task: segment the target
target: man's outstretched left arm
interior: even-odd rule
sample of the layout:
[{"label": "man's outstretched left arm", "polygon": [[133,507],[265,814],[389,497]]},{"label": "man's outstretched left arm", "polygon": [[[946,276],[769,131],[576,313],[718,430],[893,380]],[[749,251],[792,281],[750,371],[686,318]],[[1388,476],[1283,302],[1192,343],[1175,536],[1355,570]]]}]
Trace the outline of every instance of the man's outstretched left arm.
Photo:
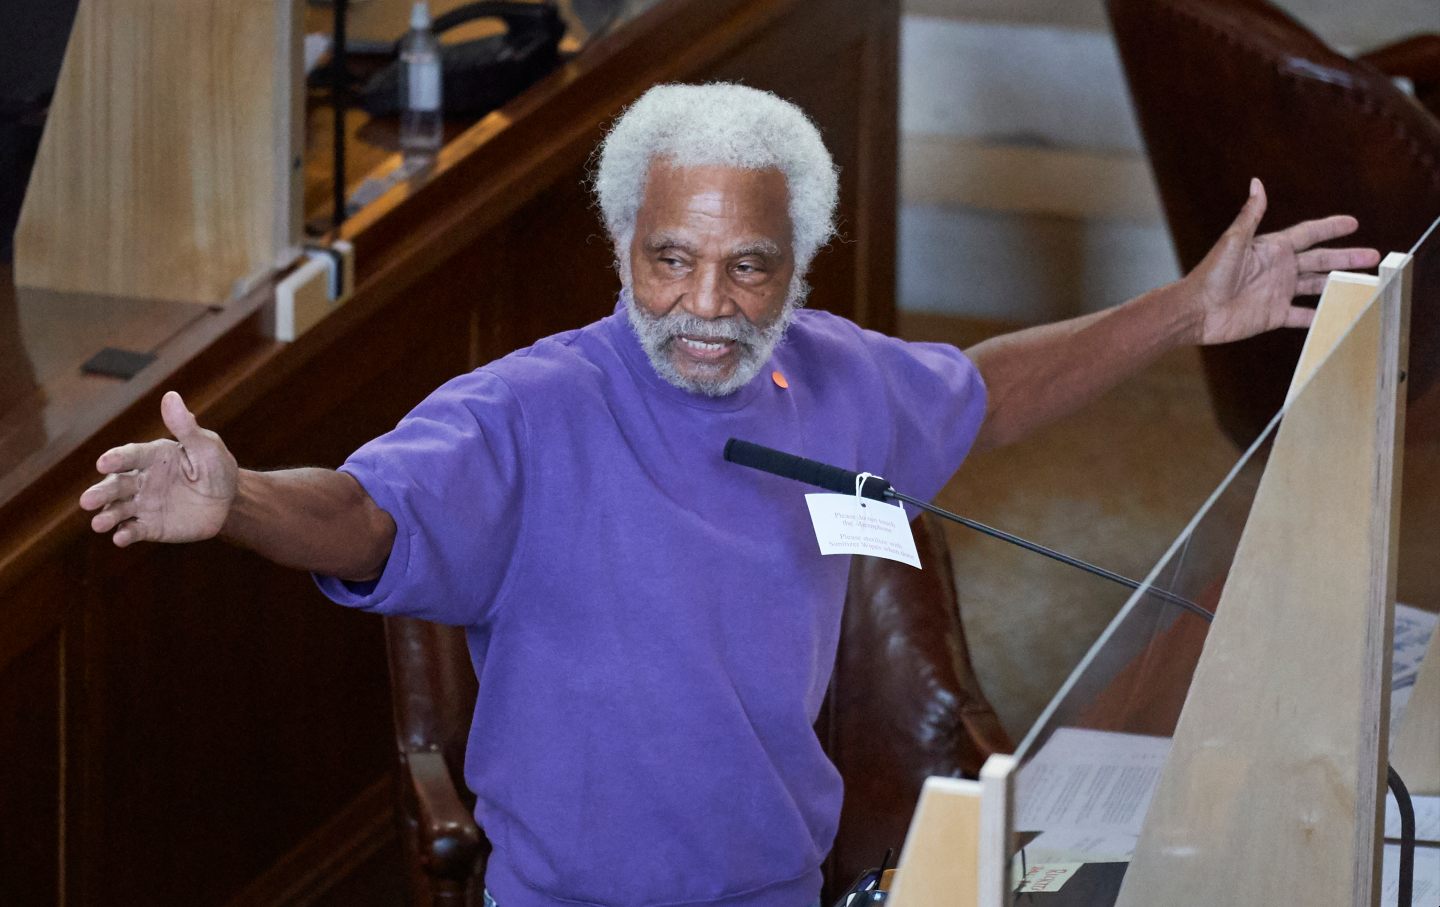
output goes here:
[{"label": "man's outstretched left arm", "polygon": [[1301,223],[1276,233],[1255,236],[1267,204],[1263,186],[1254,179],[1250,196],[1235,221],[1190,275],[1103,312],[992,338],[967,351],[985,379],[989,395],[985,420],[976,443],[977,450],[1011,443],[1083,406],[1168,351],[1184,345],[1231,342],[1279,327],[1308,327],[1314,310],[1293,305],[1295,295],[1319,293],[1330,270],[1370,268],[1380,261],[1374,249],[1317,249],[1312,246],[1352,233],[1358,227],[1353,217],[1340,215]]}]

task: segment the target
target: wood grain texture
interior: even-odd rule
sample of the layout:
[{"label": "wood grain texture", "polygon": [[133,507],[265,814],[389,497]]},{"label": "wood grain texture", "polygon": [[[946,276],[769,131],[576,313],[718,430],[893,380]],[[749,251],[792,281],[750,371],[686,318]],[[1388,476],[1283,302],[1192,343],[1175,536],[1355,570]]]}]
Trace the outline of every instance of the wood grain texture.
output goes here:
[{"label": "wood grain texture", "polygon": [[297,143],[302,134],[297,0],[84,0],[79,8],[15,236],[16,282],[22,286],[212,304],[232,299],[298,252],[301,172]]},{"label": "wood grain texture", "polygon": [[1304,389],[1315,372],[1345,336],[1365,309],[1375,300],[1380,284],[1380,278],[1370,275],[1345,272],[1333,272],[1327,280],[1327,290],[1332,284],[1336,288],[1328,294],[1325,318],[1318,316],[1306,335],[1286,399],[1287,406]]},{"label": "wood grain texture", "polygon": [[1332,280],[1322,300],[1315,336],[1341,338],[1328,355],[1320,342],[1308,360],[1316,369],[1307,382],[1303,362],[1293,401],[1279,430],[1174,737],[1174,743],[1117,905],[1292,903],[1361,907],[1378,895],[1379,829],[1395,569],[1396,463],[1404,301],[1397,292],[1386,293],[1356,317],[1353,308],[1375,294],[1365,281]]},{"label": "wood grain texture", "polygon": [[380,777],[253,882],[229,901],[227,907],[263,907],[280,904],[310,904],[382,847],[395,842],[394,781],[387,773]]},{"label": "wood grain texture", "polygon": [[1007,907],[1011,902],[1011,880],[1010,865],[1011,847],[1014,836],[1015,786],[1019,761],[1014,755],[996,754],[990,757],[982,768],[979,778],[982,790],[979,857],[980,863],[976,876],[977,890],[977,907]]},{"label": "wood grain texture", "polygon": [[895,873],[895,884],[887,903],[892,907],[979,907],[978,892],[981,838],[981,782],[933,776],[926,781]]},{"label": "wood grain texture", "polygon": [[[1440,796],[1440,631],[1432,636],[1401,725],[1393,736],[1394,746],[1389,760],[1413,795]],[[1407,314],[1413,288],[1413,269],[1406,258],[1392,253],[1380,266],[1381,276],[1393,275],[1391,284],[1399,284],[1391,291],[1399,294]],[[1415,445],[1404,452],[1413,459],[1418,456],[1428,462],[1435,453],[1434,445]],[[1432,474],[1428,469],[1423,474]]]},{"label": "wood grain texture", "polygon": [[6,780],[0,784],[0,816],[26,816],[26,822],[0,821],[0,903],[58,903],[62,886],[64,798],[59,795],[64,773],[62,768],[65,684],[63,680],[65,633],[58,620],[70,592],[54,567],[15,591],[36,598],[50,619],[44,626],[32,626],[24,637],[0,646],[0,738],[3,748]]}]

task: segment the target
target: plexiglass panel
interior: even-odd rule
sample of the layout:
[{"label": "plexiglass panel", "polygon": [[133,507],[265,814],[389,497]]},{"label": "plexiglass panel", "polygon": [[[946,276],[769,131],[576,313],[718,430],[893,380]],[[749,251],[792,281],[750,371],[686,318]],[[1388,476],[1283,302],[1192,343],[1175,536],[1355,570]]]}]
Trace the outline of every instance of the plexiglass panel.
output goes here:
[{"label": "plexiglass panel", "polygon": [[[1210,627],[1209,616],[1217,607],[1261,481],[1266,458],[1285,413],[1294,408],[1338,348],[1351,340],[1348,330],[1331,343],[1331,352],[1314,357],[1319,366],[1293,388],[1285,407],[1239,461],[1121,609],[1020,744],[1012,777],[1014,830],[1011,872],[1018,886],[1022,877],[1041,891],[1063,886],[1064,899],[1017,891],[1014,904],[1111,906],[1116,902],[1128,861],[1135,849],[1151,796],[1165,768],[1173,735]],[[1383,280],[1361,304],[1371,306],[1384,292]]]},{"label": "plexiglass panel", "polygon": [[[1118,892],[1125,861],[1135,849],[1149,794],[1157,782],[1209,628],[1208,613],[1215,609],[1263,468],[1259,443],[1236,466],[1207,506],[1167,551],[1140,589],[1131,596],[1017,748],[1018,770],[1014,777],[1015,875],[1022,875],[1036,867],[1083,863],[1064,884],[1073,895],[1078,885],[1093,892],[1076,904],[1112,905]],[[1017,894],[1016,904],[1031,904],[1030,895]]]}]

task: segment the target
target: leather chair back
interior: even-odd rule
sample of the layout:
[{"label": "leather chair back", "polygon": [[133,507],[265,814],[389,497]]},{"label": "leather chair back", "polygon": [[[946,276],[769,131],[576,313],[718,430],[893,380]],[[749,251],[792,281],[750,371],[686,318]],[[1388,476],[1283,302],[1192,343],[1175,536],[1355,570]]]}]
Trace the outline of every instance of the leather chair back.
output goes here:
[{"label": "leather chair back", "polygon": [[[1405,252],[1440,211],[1440,119],[1373,65],[1338,54],[1300,24],[1264,0],[1107,0],[1108,11],[1179,261],[1186,272],[1195,266],[1238,213],[1253,175],[1265,181],[1269,203],[1261,232],[1336,213],[1355,214],[1361,230],[1344,244]],[[1279,331],[1204,350],[1207,379],[1221,425],[1239,445],[1249,445],[1281,405],[1305,334],[1299,331]],[[1435,387],[1440,358],[1440,244],[1433,241],[1416,257],[1408,386],[1412,416],[1426,410],[1415,403]],[[1419,60],[1423,42],[1412,42],[1390,58]],[[1410,434],[1434,436],[1435,426],[1417,426],[1412,418]],[[1422,97],[1435,91],[1426,83]]]}]

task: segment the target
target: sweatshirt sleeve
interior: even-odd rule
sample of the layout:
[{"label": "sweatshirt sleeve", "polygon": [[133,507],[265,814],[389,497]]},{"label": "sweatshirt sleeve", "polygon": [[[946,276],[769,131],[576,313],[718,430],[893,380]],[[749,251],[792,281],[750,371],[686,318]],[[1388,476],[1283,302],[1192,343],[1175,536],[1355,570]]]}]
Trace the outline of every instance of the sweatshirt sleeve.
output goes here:
[{"label": "sweatshirt sleeve", "polygon": [[393,430],[365,444],[348,458],[340,470],[353,476],[397,525],[396,538],[380,578],[368,583],[352,583],[319,574],[314,578],[324,594],[340,604],[385,615],[410,616],[452,625],[482,624],[502,590],[522,536],[525,451],[528,439],[524,415],[518,400],[500,376],[480,369],[445,383],[402,419]]},{"label": "sweatshirt sleeve", "polygon": [[986,411],[987,390],[978,369],[962,350],[948,344],[908,342],[869,331],[862,332],[882,378],[890,445],[885,477],[898,490],[928,502],[939,492],[965,459],[977,437]]}]

